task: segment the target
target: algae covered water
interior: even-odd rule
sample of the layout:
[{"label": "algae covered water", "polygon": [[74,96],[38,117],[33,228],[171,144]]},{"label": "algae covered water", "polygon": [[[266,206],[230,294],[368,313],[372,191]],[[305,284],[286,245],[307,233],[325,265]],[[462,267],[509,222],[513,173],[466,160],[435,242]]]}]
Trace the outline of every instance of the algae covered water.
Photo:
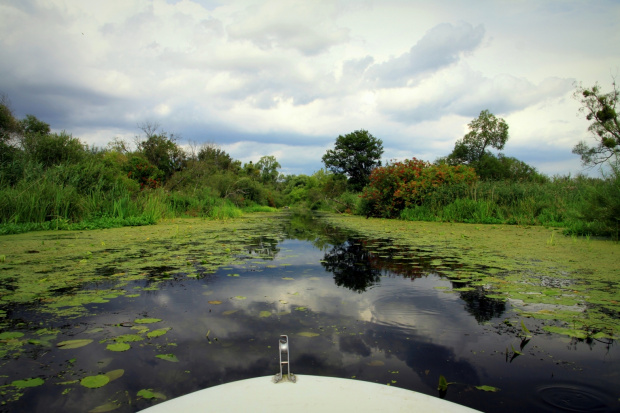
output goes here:
[{"label": "algae covered water", "polygon": [[[509,251],[499,255],[461,227],[432,227],[374,220],[381,228],[372,230],[334,216],[282,214],[253,216],[228,222],[179,220],[151,227],[82,232],[46,232],[0,238],[0,299],[1,411],[132,412],[193,391],[242,379],[275,374],[278,370],[278,336],[289,335],[291,368],[295,374],[322,375],[375,382],[422,392],[488,412],[547,411],[618,411],[620,384],[615,306],[616,288],[613,277],[597,290],[590,281],[588,292],[603,304],[580,300],[583,283],[574,271],[560,266],[542,250],[538,260],[511,261]],[[519,243],[518,235],[504,233],[505,242]],[[417,232],[416,242],[398,235],[399,228],[410,237]],[[531,278],[541,281],[534,289]]]}]

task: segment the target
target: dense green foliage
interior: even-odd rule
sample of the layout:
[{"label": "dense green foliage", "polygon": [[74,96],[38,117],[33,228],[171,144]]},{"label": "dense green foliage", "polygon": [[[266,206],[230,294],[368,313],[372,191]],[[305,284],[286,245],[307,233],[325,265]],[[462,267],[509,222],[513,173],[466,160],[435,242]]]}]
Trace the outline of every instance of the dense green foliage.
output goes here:
[{"label": "dense green foliage", "polygon": [[589,147],[586,142],[582,141],[574,147],[573,153],[580,155],[584,165],[589,166],[597,165],[611,161],[616,163],[619,161],[620,149],[620,122],[616,108],[620,97],[620,93],[614,80],[612,91],[608,93],[603,93],[598,85],[595,85],[589,89],[579,86],[575,92],[575,96],[581,103],[581,111],[586,113],[586,119],[591,122],[589,129],[596,141],[596,146]]},{"label": "dense green foliage", "polygon": [[369,184],[365,189],[362,197],[365,201],[364,206],[366,215],[385,217],[397,217],[403,209],[421,205],[436,191],[446,187],[463,184],[467,186],[473,184],[477,178],[473,168],[461,165],[455,166],[450,166],[446,164],[432,164],[414,158],[400,162],[396,162],[386,166],[377,168],[372,171]]},{"label": "dense green foliage", "polygon": [[280,164],[274,156],[262,156],[259,161],[243,164],[211,142],[188,150],[180,146],[175,136],[159,130],[156,124],[142,124],[144,136],[136,138],[135,148],[120,139],[113,139],[106,148],[89,147],[67,132],[53,133],[49,125],[30,114],[20,120],[13,115],[7,98],[0,96],[0,234],[43,229],[80,229],[152,224],[162,219],[183,216],[223,219],[239,216],[245,211],[262,211],[288,207],[412,220],[559,226],[572,233],[610,236],[617,239],[620,231],[620,168],[617,158],[618,144],[616,104],[619,96],[614,87],[614,93],[602,94],[598,88],[577,89],[591,124],[590,129],[599,140],[598,147],[589,148],[583,143],[575,149],[589,165],[606,161],[606,174],[603,178],[571,177],[546,177],[519,159],[489,152],[488,148],[502,149],[508,140],[508,124],[485,110],[469,124],[470,132],[457,142],[452,153],[434,163],[413,159],[381,166],[382,142],[363,129],[336,138],[335,148],[322,156],[326,167],[310,175],[281,175]]},{"label": "dense green foliage", "polygon": [[368,184],[370,175],[373,169],[381,165],[381,156],[383,153],[382,141],[376,138],[365,130],[358,130],[343,136],[340,134],[335,143],[335,148],[327,151],[322,159],[327,169],[337,174],[346,174],[351,190],[360,191]]}]

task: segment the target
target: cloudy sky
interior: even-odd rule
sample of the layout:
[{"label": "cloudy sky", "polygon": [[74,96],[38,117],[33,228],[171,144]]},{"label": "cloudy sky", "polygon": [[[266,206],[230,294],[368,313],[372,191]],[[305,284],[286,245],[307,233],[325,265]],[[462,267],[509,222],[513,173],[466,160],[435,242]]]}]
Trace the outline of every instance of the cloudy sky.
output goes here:
[{"label": "cloudy sky", "polygon": [[579,103],[571,97],[577,81],[588,87],[598,82],[608,91],[613,77],[620,75],[620,3],[616,0],[479,0],[466,2],[461,0],[298,0],[1,0],[0,5],[0,93],[8,94],[17,117],[33,114],[51,125],[54,131],[66,130],[90,145],[104,146],[115,137],[130,139],[141,133],[136,124],[157,121],[165,131],[181,135],[183,142],[216,143],[243,163],[273,154],[282,165],[281,173],[309,175],[322,167],[321,158],[339,136],[363,128],[384,142],[384,160],[416,157],[432,161],[451,152],[455,141],[468,132],[467,124],[486,108],[510,125],[510,138],[503,153],[526,161],[548,175],[581,172],[579,158],[570,151],[578,141],[589,138],[586,119],[578,113]]}]

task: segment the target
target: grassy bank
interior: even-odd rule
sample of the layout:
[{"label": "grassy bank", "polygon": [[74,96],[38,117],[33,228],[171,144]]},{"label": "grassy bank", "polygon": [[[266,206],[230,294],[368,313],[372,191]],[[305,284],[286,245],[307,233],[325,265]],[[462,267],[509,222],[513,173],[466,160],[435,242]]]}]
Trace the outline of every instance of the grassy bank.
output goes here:
[{"label": "grassy bank", "polygon": [[572,178],[562,177],[553,179],[544,183],[522,182],[504,182],[490,181],[478,182],[471,186],[463,185],[439,188],[427,197],[421,205],[404,209],[400,214],[401,220],[416,221],[460,222],[467,223],[490,224],[538,225],[565,228],[568,234],[608,236],[618,240],[618,219],[620,219],[620,181],[617,177],[605,180],[582,177]]}]

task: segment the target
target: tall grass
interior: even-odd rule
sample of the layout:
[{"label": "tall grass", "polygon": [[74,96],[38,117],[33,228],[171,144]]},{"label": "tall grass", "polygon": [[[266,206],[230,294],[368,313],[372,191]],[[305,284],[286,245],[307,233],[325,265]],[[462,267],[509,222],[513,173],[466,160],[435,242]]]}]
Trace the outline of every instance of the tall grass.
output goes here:
[{"label": "tall grass", "polygon": [[425,199],[421,205],[403,210],[399,218],[407,220],[443,221],[497,224],[541,225],[574,228],[580,222],[579,211],[583,209],[589,192],[603,181],[582,177],[573,178],[563,177],[556,177],[544,183],[520,182],[502,182],[482,181],[471,186],[461,185],[441,187]]}]

